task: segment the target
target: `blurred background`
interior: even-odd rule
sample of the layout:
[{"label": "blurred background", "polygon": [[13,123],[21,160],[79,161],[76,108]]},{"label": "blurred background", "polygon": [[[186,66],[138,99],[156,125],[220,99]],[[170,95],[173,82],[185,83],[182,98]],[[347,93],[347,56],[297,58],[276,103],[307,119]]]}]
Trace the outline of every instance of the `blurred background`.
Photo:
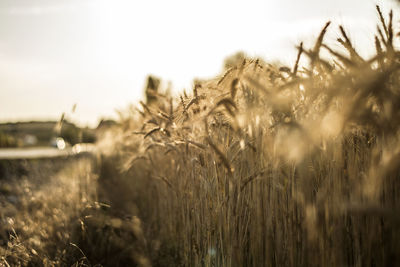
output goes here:
[{"label": "blurred background", "polygon": [[70,0],[1,0],[0,5],[0,122],[10,122],[40,120],[57,121],[64,112],[68,120],[82,127],[97,127],[101,118],[117,118],[116,108],[123,108],[143,98],[146,76],[150,74],[160,78],[164,89],[168,87],[176,93],[185,89],[190,89],[194,78],[206,78],[213,77],[222,71],[224,59],[242,50],[249,56],[259,56],[269,61],[292,65],[297,53],[295,46],[302,41],[314,40],[326,21],[332,20],[333,24],[326,40],[333,43],[338,35],[338,25],[343,24],[362,55],[367,55],[374,50],[371,32],[375,32],[377,17],[375,5],[381,4],[384,14],[398,5],[394,1],[358,0],[332,0],[322,1],[314,0],[294,1],[288,0],[274,1],[270,0],[228,1],[178,1]]}]

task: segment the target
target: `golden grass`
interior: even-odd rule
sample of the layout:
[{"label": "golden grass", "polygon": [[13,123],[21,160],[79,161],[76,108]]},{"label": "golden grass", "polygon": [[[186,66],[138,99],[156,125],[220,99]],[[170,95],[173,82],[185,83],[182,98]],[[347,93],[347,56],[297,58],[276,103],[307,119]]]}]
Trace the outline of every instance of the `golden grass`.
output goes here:
[{"label": "golden grass", "polygon": [[[65,159],[43,160],[24,162],[9,162],[8,168],[15,166],[20,171],[13,171],[8,179],[3,176],[0,182],[0,202],[1,206],[0,213],[1,224],[0,229],[0,266],[60,266],[69,261],[74,261],[75,248],[71,247],[74,237],[74,230],[78,225],[82,210],[88,205],[94,202],[96,188],[93,186],[95,177],[91,168],[91,160],[87,158],[79,159]],[[1,164],[7,164],[3,160]]]},{"label": "golden grass", "polygon": [[[323,41],[329,22],[323,28],[313,48],[309,50],[300,45],[294,68],[272,66],[257,59],[246,59],[227,70],[225,74],[212,80],[196,82],[192,95],[183,95],[178,99],[159,93],[156,101],[148,105],[142,103],[143,111],[125,120],[124,129],[114,147],[118,157],[112,162],[124,165],[125,173],[102,176],[108,187],[115,187],[108,196],[112,207],[132,213],[128,199],[135,203],[133,213],[141,218],[147,231],[147,253],[156,266],[362,266],[368,265],[388,266],[399,262],[399,170],[399,124],[400,120],[399,53],[394,47],[393,16],[391,12],[387,23],[378,7],[381,24],[376,39],[377,55],[366,60],[357,53],[343,27],[339,27],[342,37],[337,39],[348,55],[330,48]],[[298,66],[303,54],[311,61],[308,68]],[[175,256],[169,262],[163,262],[163,248]],[[327,49],[335,60],[320,58],[321,49]]]},{"label": "golden grass", "polygon": [[[77,180],[61,179],[62,184],[50,184],[46,194],[35,193],[45,207],[36,210],[57,217],[51,220],[28,209],[12,216],[1,215],[17,222],[28,220],[27,231],[10,227],[9,245],[0,247],[0,264],[32,265],[118,266],[395,266],[400,264],[399,197],[400,138],[399,133],[400,111],[399,53],[394,46],[393,13],[389,14],[388,22],[377,6],[380,24],[375,39],[376,55],[367,59],[360,57],[343,27],[339,28],[341,35],[338,41],[344,48],[339,52],[324,44],[324,36],[329,29],[329,21],[322,29],[312,50],[301,45],[293,68],[268,64],[259,59],[246,58],[235,63],[232,59],[226,62],[228,69],[221,76],[205,81],[196,81],[192,93],[175,98],[152,87],[150,101],[141,104],[140,109],[121,114],[120,125],[104,135],[97,145],[104,151],[97,161],[98,167],[94,173],[79,168],[88,168],[89,163],[71,167],[71,173],[64,177],[82,177]],[[57,236],[61,228],[67,233],[58,240],[38,236],[39,232]],[[320,56],[320,50],[328,50],[333,58],[325,59]],[[41,245],[29,244],[29,237],[40,238]],[[301,67],[301,57],[307,57],[310,65]],[[55,246],[54,254],[48,254],[50,244]]]}]

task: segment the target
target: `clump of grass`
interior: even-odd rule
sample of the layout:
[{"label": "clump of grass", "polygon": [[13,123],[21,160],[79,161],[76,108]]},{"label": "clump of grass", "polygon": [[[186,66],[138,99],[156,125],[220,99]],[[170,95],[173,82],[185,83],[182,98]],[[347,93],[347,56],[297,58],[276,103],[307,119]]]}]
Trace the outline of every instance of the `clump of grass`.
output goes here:
[{"label": "clump of grass", "polygon": [[91,167],[91,160],[85,157],[74,159],[58,159],[4,162],[1,163],[23,170],[18,172],[14,171],[7,176],[0,179],[0,222],[0,266],[59,266],[66,265],[66,259],[73,260],[73,254],[67,254],[72,238],[74,226],[78,220],[84,207],[93,201],[95,190],[92,186],[94,177]]},{"label": "clump of grass", "polygon": [[[101,190],[98,191],[97,180],[99,176],[104,180],[110,170],[105,158],[99,168],[100,159],[96,159],[89,155],[82,155],[71,158],[6,161],[1,162],[9,172],[7,176],[3,176],[0,180],[0,247],[0,266],[150,266],[147,254],[145,237],[141,220],[135,215],[128,216],[127,211],[123,213],[112,210],[107,203],[98,201],[99,197],[106,202],[107,198]],[[129,214],[133,214],[133,206],[129,206]]]},{"label": "clump of grass", "polygon": [[[123,132],[114,146],[117,157],[112,161],[124,167],[122,173],[116,169],[108,175],[103,187],[113,209],[135,214],[143,221],[146,252],[156,266],[360,266],[369,265],[386,266],[399,263],[400,236],[398,215],[399,207],[399,132],[400,112],[399,53],[394,47],[393,13],[389,13],[389,23],[385,20],[381,10],[377,8],[381,24],[375,39],[376,55],[368,59],[362,58],[354,47],[344,28],[340,26],[341,37],[337,40],[343,47],[343,51],[335,51],[323,42],[330,23],[324,26],[313,48],[308,50],[300,43],[298,55],[293,68],[273,66],[258,59],[246,59],[229,68],[220,78],[197,82],[191,95],[185,94],[177,99],[160,94],[148,105],[143,102],[141,115],[126,119]],[[329,51],[334,60],[321,57],[320,52],[323,48]],[[309,67],[299,66],[302,55],[310,59]]]}]

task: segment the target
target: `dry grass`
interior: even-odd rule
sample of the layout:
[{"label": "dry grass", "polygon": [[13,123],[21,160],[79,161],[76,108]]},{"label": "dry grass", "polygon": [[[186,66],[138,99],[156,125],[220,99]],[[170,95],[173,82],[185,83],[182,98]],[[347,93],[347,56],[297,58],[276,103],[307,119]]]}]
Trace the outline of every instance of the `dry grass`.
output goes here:
[{"label": "dry grass", "polygon": [[[376,55],[366,60],[358,54],[344,28],[340,27],[341,37],[337,40],[344,48],[337,52],[324,43],[324,35],[329,30],[330,22],[324,26],[313,48],[309,49],[300,44],[298,56],[293,67],[270,65],[258,59],[245,59],[235,64],[229,61],[227,72],[209,81],[196,81],[192,93],[177,98],[152,90],[150,103],[141,103],[142,108],[122,115],[120,126],[104,136],[99,145],[105,152],[95,173],[81,169],[91,165],[86,161],[65,169],[56,180],[33,194],[41,207],[31,208],[37,201],[29,200],[11,215],[0,213],[8,224],[8,244],[0,247],[0,264],[9,265],[142,266],[395,266],[400,264],[399,172],[400,160],[400,108],[399,53],[394,46],[393,13],[386,19],[378,7],[379,25],[375,41]],[[321,49],[329,51],[333,59],[325,59],[320,56]],[[310,60],[307,67],[300,65],[302,56]]]},{"label": "dry grass", "polygon": [[[197,81],[191,95],[182,95],[178,100],[159,93],[155,102],[148,105],[142,103],[143,109],[125,120],[114,145],[115,155],[112,165],[119,163],[124,173],[112,172],[101,179],[106,196],[113,208],[139,216],[144,223],[147,252],[154,265],[168,266],[393,266],[400,263],[399,203],[399,133],[400,111],[399,54],[394,45],[393,16],[391,11],[387,22],[378,7],[380,24],[376,39],[377,54],[372,58],[364,59],[356,51],[344,28],[340,27],[341,36],[338,40],[344,51],[335,51],[322,42],[330,23],[325,24],[312,50],[299,45],[299,53],[294,68],[276,67],[254,59],[247,59],[230,68],[220,77],[206,81]],[[322,59],[319,52],[325,48],[335,60]],[[308,68],[299,66],[300,56],[306,56],[310,62]],[[166,250],[170,258],[165,258]]]},{"label": "dry grass", "polygon": [[10,162],[2,161],[1,164],[9,171],[8,175],[2,175],[0,182],[0,208],[0,266],[55,266],[66,265],[66,262],[75,260],[77,263],[79,258],[75,257],[70,244],[74,238],[73,234],[83,209],[89,204],[94,202],[95,190],[93,186],[95,177],[92,171],[91,160],[87,158],[80,158],[76,159],[63,159]]}]

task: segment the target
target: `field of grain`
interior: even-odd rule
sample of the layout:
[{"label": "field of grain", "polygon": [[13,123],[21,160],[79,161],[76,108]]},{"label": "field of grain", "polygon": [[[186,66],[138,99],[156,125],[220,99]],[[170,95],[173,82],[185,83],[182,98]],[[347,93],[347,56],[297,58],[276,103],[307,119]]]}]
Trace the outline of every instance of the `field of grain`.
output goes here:
[{"label": "field of grain", "polygon": [[[393,26],[393,13],[385,15],[376,7],[380,19],[375,39],[376,54],[370,58],[361,58],[342,26],[338,40],[343,48],[337,51],[324,44],[324,36],[329,29],[329,22],[323,27],[313,47],[298,46],[298,56],[293,67],[271,65],[260,59],[247,58],[237,61],[220,76],[206,81],[195,81],[192,91],[176,98],[151,86],[147,90],[147,101],[141,102],[141,107],[121,113],[121,122],[97,142],[102,152],[93,166],[95,170],[77,185],[83,186],[81,192],[71,185],[57,187],[58,197],[66,192],[82,193],[67,198],[79,201],[66,214],[73,214],[74,225],[65,225],[68,235],[48,243],[44,237],[37,249],[30,243],[19,243],[17,228],[8,228],[12,239],[0,249],[0,265],[38,265],[111,266],[396,266],[400,264],[400,183],[399,179],[400,163],[400,83],[399,79],[400,55],[395,45],[398,35]],[[39,211],[53,214],[57,208],[47,208],[48,195]],[[50,226],[32,225],[36,232],[54,225],[53,220],[43,219],[43,224],[48,222]],[[48,254],[44,244],[61,248],[54,254]],[[322,50],[329,52],[332,58],[320,57]],[[301,58],[309,60],[306,66],[299,64]],[[11,216],[2,215],[1,219],[16,220]]]}]

